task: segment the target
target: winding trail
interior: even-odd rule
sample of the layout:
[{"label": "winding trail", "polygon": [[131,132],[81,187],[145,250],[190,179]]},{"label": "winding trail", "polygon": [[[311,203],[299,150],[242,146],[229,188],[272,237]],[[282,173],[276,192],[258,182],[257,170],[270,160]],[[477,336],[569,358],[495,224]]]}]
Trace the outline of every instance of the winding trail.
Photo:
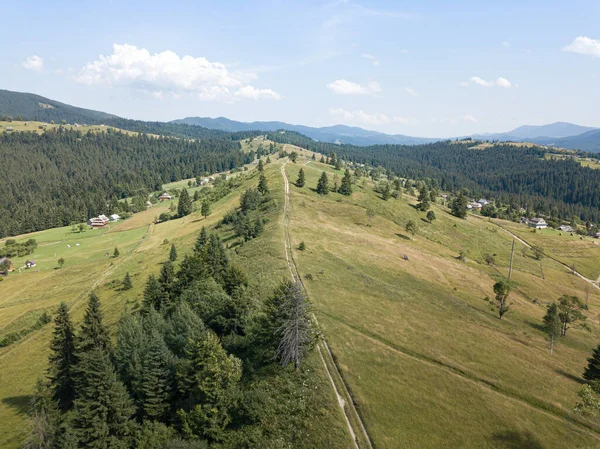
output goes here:
[{"label": "winding trail", "polygon": [[[373,449],[373,445],[363,422],[354,405],[353,399],[339,371],[327,342],[324,339],[317,344],[318,352],[330,382],[337,398],[338,404],[344,416],[348,430],[352,438],[354,449],[363,449],[358,445],[357,433],[361,434],[369,449]],[[290,191],[289,182],[285,168],[287,161],[281,165],[281,173],[284,180],[284,212],[283,216],[284,244],[284,249],[286,260],[292,279],[300,285],[308,298],[308,293],[301,277],[295,260],[293,255],[291,239],[289,229],[289,223],[291,218]],[[359,429],[355,429],[350,418],[352,416],[356,422],[358,422]],[[333,378],[337,378],[341,386],[341,394]],[[332,368],[330,368],[324,357],[324,352]],[[316,322],[316,317],[313,315]]]}]

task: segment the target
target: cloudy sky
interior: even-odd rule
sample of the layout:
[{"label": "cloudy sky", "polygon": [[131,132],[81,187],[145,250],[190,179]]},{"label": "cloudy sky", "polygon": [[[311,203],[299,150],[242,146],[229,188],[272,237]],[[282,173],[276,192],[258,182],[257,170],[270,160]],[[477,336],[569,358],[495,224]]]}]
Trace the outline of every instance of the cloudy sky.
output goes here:
[{"label": "cloudy sky", "polygon": [[241,121],[274,120],[317,126],[348,124],[385,132],[434,137],[509,130],[520,125],[566,121],[600,127],[600,47],[600,1],[516,1],[491,2],[309,1],[186,1],[70,2],[29,1],[5,3],[2,7],[4,44],[0,57],[0,88],[36,93],[60,101],[136,119],[167,120],[189,116],[224,116]]}]

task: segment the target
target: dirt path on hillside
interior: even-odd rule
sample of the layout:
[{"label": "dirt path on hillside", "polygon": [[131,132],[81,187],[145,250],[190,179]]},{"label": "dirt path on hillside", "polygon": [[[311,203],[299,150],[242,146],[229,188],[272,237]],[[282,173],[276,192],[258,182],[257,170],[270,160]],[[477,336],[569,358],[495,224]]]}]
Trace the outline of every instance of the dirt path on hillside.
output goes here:
[{"label": "dirt path on hillside", "polygon": [[[359,431],[363,436],[369,448],[373,449],[372,443],[361,418],[356,409],[352,398],[334,361],[333,356],[327,342],[323,339],[317,346],[318,352],[337,399],[339,407],[344,415],[348,430],[351,436],[356,449],[360,449],[356,435]],[[300,275],[296,262],[293,255],[291,239],[289,231],[289,224],[291,216],[290,207],[290,191],[289,182],[285,168],[287,162],[284,162],[281,167],[281,171],[284,181],[284,209],[283,216],[284,238],[284,249],[286,260],[292,279],[301,285],[307,297],[308,293]],[[360,429],[354,429],[349,416],[349,412],[358,421]],[[340,380],[343,390],[341,395],[332,376]],[[324,351],[334,371],[333,376],[323,354]]]}]

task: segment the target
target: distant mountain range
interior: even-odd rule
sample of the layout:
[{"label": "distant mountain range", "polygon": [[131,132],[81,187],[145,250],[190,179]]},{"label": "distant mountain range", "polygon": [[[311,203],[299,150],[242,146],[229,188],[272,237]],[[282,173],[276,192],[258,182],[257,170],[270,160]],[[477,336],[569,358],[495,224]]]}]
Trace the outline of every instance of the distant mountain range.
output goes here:
[{"label": "distant mountain range", "polygon": [[[312,127],[276,121],[262,122],[241,122],[224,118],[189,117],[168,122],[166,126],[188,125],[231,132],[248,131],[266,131],[287,130],[298,132],[318,141],[363,146],[382,144],[394,144],[413,145],[445,140],[445,138],[414,137],[400,134],[387,134],[358,127],[339,125],[324,127]],[[0,116],[21,117],[28,120],[49,121],[88,124],[115,123],[120,117],[110,114],[69,105],[34,94],[0,90]],[[503,133],[476,134],[471,136],[458,136],[484,140],[517,141],[527,141],[539,144],[600,153],[600,129],[563,122],[558,122],[550,124],[537,126],[528,125],[519,127],[511,131]],[[138,129],[142,124],[154,122],[136,122]]]},{"label": "distant mountain range", "polygon": [[434,142],[442,139],[436,138],[413,137],[399,134],[392,135],[368,130],[358,127],[352,127],[344,125],[337,125],[319,128],[300,125],[295,125],[277,121],[261,122],[241,122],[228,119],[224,117],[213,118],[203,117],[189,117],[172,121],[172,123],[186,124],[227,131],[248,131],[252,130],[267,131],[273,131],[282,130],[295,131],[313,139],[324,142],[350,144],[362,146],[378,144],[396,144],[413,145]]}]

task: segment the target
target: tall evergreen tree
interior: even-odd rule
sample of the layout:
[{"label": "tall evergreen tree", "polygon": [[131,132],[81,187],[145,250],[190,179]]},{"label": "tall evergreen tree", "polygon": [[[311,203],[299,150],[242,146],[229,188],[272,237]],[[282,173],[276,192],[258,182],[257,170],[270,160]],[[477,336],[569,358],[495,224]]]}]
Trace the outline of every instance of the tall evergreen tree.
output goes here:
[{"label": "tall evergreen tree", "polygon": [[115,352],[115,363],[118,375],[127,388],[131,393],[134,400],[138,405],[140,402],[140,397],[139,386],[142,373],[142,355],[144,351],[145,343],[145,335],[140,320],[129,313],[124,313],[119,320],[117,331],[117,344]]},{"label": "tall evergreen tree", "polygon": [[75,395],[75,375],[74,368],[77,361],[75,343],[75,334],[73,325],[70,318],[67,303],[61,302],[54,320],[54,327],[53,336],[51,344],[51,353],[49,357],[49,384],[52,394],[52,398],[58,405],[61,410],[65,411],[72,408]]},{"label": "tall evergreen tree", "polygon": [[94,449],[121,448],[125,449],[132,446],[128,439],[132,432],[132,423],[130,419],[135,410],[125,387],[118,379],[108,353],[99,347],[93,347],[82,355],[79,363],[81,375],[77,390],[77,397],[74,403],[74,415],[73,426],[81,447]]},{"label": "tall evergreen tree", "polygon": [[130,290],[133,286],[131,278],[129,272],[126,272],[126,274],[122,282],[122,289],[125,290]]},{"label": "tall evergreen tree", "polygon": [[201,208],[201,215],[206,218],[211,215],[210,204],[207,199],[203,200]]},{"label": "tall evergreen tree", "polygon": [[199,252],[203,249],[206,244],[208,240],[207,232],[205,227],[203,226],[194,246],[194,250],[195,252]]},{"label": "tall evergreen tree", "polygon": [[451,214],[459,218],[465,218],[467,215],[467,208],[468,200],[466,196],[465,192],[461,191],[451,204]]},{"label": "tall evergreen tree", "polygon": [[597,382],[600,381],[600,344],[593,352],[592,357],[588,359],[588,365],[585,370],[583,374],[584,379],[592,382],[593,381]]},{"label": "tall evergreen tree", "polygon": [[265,177],[264,173],[261,173],[259,177],[258,191],[263,195],[267,195],[269,192],[269,190],[266,177]]},{"label": "tall evergreen tree", "polygon": [[171,247],[169,255],[169,259],[172,263],[173,262],[177,259],[178,256],[176,248],[174,244],[172,244]]},{"label": "tall evergreen tree", "polygon": [[317,193],[323,195],[325,195],[329,193],[329,184],[327,175],[325,171],[323,171],[318,181],[317,186]]},{"label": "tall evergreen tree", "polygon": [[419,192],[418,199],[419,203],[416,206],[418,210],[425,212],[430,209],[430,197],[426,187],[424,183]]},{"label": "tall evergreen tree", "polygon": [[120,253],[117,247],[114,248],[113,257],[117,258],[118,256],[119,258]]},{"label": "tall evergreen tree", "polygon": [[264,165],[262,159],[259,159],[258,166],[258,171],[262,172],[264,169]]},{"label": "tall evergreen tree", "polygon": [[173,387],[173,378],[172,374],[173,358],[171,353],[167,347],[161,334],[156,330],[152,330],[147,337],[146,348],[143,355],[141,377],[140,381],[141,399],[143,416],[148,419],[161,421],[166,418],[166,413],[170,406],[169,399],[172,393]]},{"label": "tall evergreen tree", "polygon": [[189,215],[193,210],[193,205],[188,192],[187,189],[183,188],[180,195],[178,204],[177,213],[178,217],[183,217]]},{"label": "tall evergreen tree", "polygon": [[103,322],[103,315],[101,311],[100,301],[96,294],[92,292],[89,296],[89,302],[83,320],[81,330],[78,336],[78,344],[77,346],[78,354],[89,352],[93,349],[98,349],[110,353],[111,349],[111,345],[109,333]]},{"label": "tall evergreen tree", "polygon": [[159,281],[155,275],[150,275],[146,284],[144,292],[143,301],[143,310],[147,311],[153,308],[156,310],[160,310],[163,302],[163,293],[161,285]]},{"label": "tall evergreen tree", "polygon": [[305,183],[305,174],[303,168],[300,168],[298,175],[297,181],[296,182],[296,186],[300,188],[304,187]]},{"label": "tall evergreen tree", "polygon": [[344,195],[349,196],[352,194],[352,189],[351,176],[350,172],[347,168],[344,175],[342,179],[340,188],[338,189],[339,193]]},{"label": "tall evergreen tree", "polygon": [[222,347],[218,338],[213,332],[209,332],[204,336],[192,343],[187,355],[187,363],[179,365],[177,374],[178,380],[178,390],[184,394],[190,407],[190,412],[180,411],[179,416],[183,424],[183,432],[188,435],[201,436],[215,440],[222,436],[222,432],[231,420],[231,412],[235,402],[235,391],[241,378],[242,370],[241,361],[232,355],[228,355]]}]

